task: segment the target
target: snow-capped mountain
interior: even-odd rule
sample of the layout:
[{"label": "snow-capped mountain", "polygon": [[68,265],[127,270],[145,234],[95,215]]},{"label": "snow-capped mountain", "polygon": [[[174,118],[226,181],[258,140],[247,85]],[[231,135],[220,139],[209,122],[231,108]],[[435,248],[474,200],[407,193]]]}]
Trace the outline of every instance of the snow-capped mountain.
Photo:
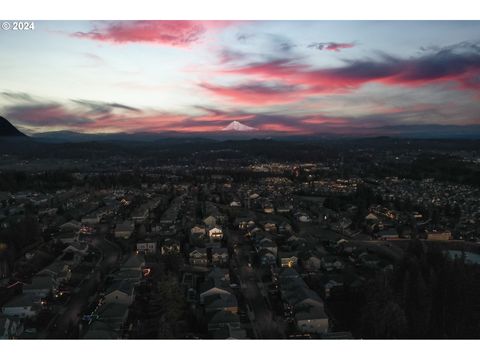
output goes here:
[{"label": "snow-capped mountain", "polygon": [[256,128],[245,125],[237,121],[232,121],[229,125],[222,129],[222,131],[241,131],[239,132],[248,131],[253,131],[257,130]]}]

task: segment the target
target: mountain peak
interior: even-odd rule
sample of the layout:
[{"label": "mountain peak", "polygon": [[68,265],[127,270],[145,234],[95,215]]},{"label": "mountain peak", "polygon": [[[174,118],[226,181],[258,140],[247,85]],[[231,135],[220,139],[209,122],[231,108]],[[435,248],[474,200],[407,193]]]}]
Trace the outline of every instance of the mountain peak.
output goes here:
[{"label": "mountain peak", "polygon": [[0,137],[25,137],[26,135],[21,132],[13,125],[6,119],[0,116]]},{"label": "mountain peak", "polygon": [[229,125],[223,128],[222,131],[242,131],[240,132],[247,131],[253,131],[257,130],[256,128],[245,125],[237,121],[232,121]]}]

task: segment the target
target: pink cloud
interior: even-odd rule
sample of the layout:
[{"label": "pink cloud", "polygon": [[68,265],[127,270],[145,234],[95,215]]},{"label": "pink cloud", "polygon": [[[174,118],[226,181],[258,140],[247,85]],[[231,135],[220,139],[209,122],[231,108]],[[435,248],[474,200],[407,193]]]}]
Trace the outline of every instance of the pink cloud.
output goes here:
[{"label": "pink cloud", "polygon": [[273,132],[297,133],[300,134],[305,133],[305,129],[302,129],[295,126],[286,124],[278,123],[268,123],[270,124],[265,124],[258,128],[262,131]]},{"label": "pink cloud", "polygon": [[77,32],[72,34],[74,37],[119,44],[134,43],[147,43],[177,47],[188,47],[200,40],[207,31],[221,29],[232,24],[232,21],[206,21],[184,20],[172,20],[150,21],[138,20],[140,21],[119,21],[97,22],[94,28],[87,32]]},{"label": "pink cloud", "polygon": [[480,52],[474,49],[467,51],[463,48],[458,51],[454,49],[445,50],[415,58],[403,59],[385,56],[378,60],[360,60],[348,61],[342,66],[331,68],[315,68],[307,64],[288,59],[275,60],[261,63],[253,63],[241,66],[218,70],[217,74],[224,75],[229,74],[247,76],[265,81],[279,81],[292,86],[302,86],[304,90],[303,95],[350,92],[368,83],[379,83],[393,86],[398,85],[416,87],[437,84],[444,84],[451,83],[462,89],[480,90]]},{"label": "pink cloud", "polygon": [[245,84],[232,86],[223,86],[208,84],[201,84],[201,87],[218,96],[226,98],[233,102],[238,104],[264,106],[271,105],[286,104],[298,101],[310,92],[306,91],[297,86],[288,85],[277,83],[273,85],[268,85],[261,83],[254,82]]}]

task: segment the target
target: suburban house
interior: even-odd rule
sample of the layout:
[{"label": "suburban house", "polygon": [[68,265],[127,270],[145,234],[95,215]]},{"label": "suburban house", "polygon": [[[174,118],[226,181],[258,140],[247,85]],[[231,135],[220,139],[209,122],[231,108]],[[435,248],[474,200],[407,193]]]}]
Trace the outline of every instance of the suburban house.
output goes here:
[{"label": "suburban house", "polygon": [[230,292],[229,285],[229,279],[230,281],[229,272],[227,269],[222,269],[214,267],[210,273],[207,276],[205,283],[202,284],[200,291],[199,299],[201,304],[205,304],[205,299],[210,296],[215,295],[223,295],[225,299],[230,297],[230,295],[234,295]]},{"label": "suburban house", "polygon": [[123,329],[129,313],[129,309],[127,304],[117,303],[105,303],[98,309],[97,313],[102,322],[107,323],[110,329],[117,333],[122,333]]},{"label": "suburban house", "polygon": [[299,306],[295,308],[295,319],[296,325],[299,330],[303,332],[320,334],[328,332],[329,326],[329,320],[322,307],[316,306],[308,305],[306,306]]},{"label": "suburban house", "polygon": [[24,327],[23,320],[17,317],[4,315],[5,314],[0,314],[0,339],[14,339],[19,337],[23,333]]},{"label": "suburban house", "polygon": [[296,266],[298,261],[298,256],[296,251],[280,251],[278,254],[279,263],[282,268],[291,267],[289,268]]},{"label": "suburban house", "polygon": [[234,225],[239,228],[237,229],[243,230],[245,231],[254,227],[255,225],[255,221],[251,218],[236,218],[234,222]]},{"label": "suburban house", "polygon": [[258,255],[260,262],[260,264],[263,266],[270,266],[275,265],[277,261],[277,257],[269,250],[265,249],[261,249],[258,251]]},{"label": "suburban house", "polygon": [[270,233],[273,233],[277,231],[277,225],[275,223],[271,222],[266,222],[263,226],[264,230]]},{"label": "suburban house", "polygon": [[304,267],[306,271],[314,272],[320,270],[321,266],[321,261],[319,257],[315,255],[310,255],[309,257],[302,261],[303,267]]},{"label": "suburban house", "polygon": [[38,304],[44,299],[54,292],[58,285],[58,284],[53,277],[49,275],[44,274],[42,275],[36,275],[31,279],[31,283],[25,283],[23,286],[23,293],[30,295]]},{"label": "suburban house", "polygon": [[110,303],[123,304],[128,306],[132,304],[134,300],[135,295],[134,294],[134,285],[130,281],[124,280],[118,280],[109,286],[109,288],[105,291],[104,300],[106,304]]},{"label": "suburban house", "polygon": [[196,266],[207,266],[208,262],[207,253],[205,248],[195,248],[194,250],[189,253],[189,261],[191,265]]},{"label": "suburban house", "polygon": [[130,282],[134,284],[136,284],[140,283],[143,278],[143,270],[139,269],[123,269],[121,268],[120,270],[112,274],[112,278],[116,280],[125,280]]},{"label": "suburban house", "polygon": [[236,323],[231,324],[229,323],[226,327],[222,327],[218,329],[211,332],[213,339],[246,339],[247,335],[246,330],[240,327],[237,327]]},{"label": "suburban house", "polygon": [[323,270],[329,271],[336,270],[340,270],[344,268],[344,264],[335,256],[323,256],[321,260],[321,266]]},{"label": "suburban house", "polygon": [[450,231],[430,231],[432,232],[427,232],[427,240],[440,241],[452,240],[452,235]]},{"label": "suburban house", "polygon": [[2,306],[2,311],[3,315],[21,318],[32,318],[37,316],[40,310],[40,304],[36,303],[34,297],[30,294],[21,294],[16,296]]},{"label": "suburban house", "polygon": [[156,254],[157,250],[157,241],[154,239],[148,238],[143,239],[145,240],[141,240],[137,241],[136,247],[138,252],[140,253],[147,254]]},{"label": "suburban house", "polygon": [[204,224],[210,228],[212,228],[216,226],[217,224],[217,218],[211,215],[203,219]]},{"label": "suburban house", "polygon": [[121,270],[137,270],[141,271],[142,269],[145,265],[145,257],[141,254],[133,254],[121,265]]},{"label": "suburban house", "polygon": [[214,227],[208,231],[209,239],[212,241],[219,241],[223,239],[223,232],[221,228],[217,227]]},{"label": "suburban house", "polygon": [[126,221],[116,224],[114,232],[114,236],[117,238],[126,239],[130,238],[134,230],[135,225],[132,221],[126,220]]},{"label": "suburban house", "polygon": [[210,313],[208,317],[208,331],[211,332],[225,328],[241,329],[240,319],[238,315],[229,311],[220,310],[220,311]]},{"label": "suburban house", "polygon": [[233,294],[229,293],[222,293],[220,294],[214,294],[208,295],[203,297],[204,307],[205,305],[205,311],[207,314],[212,312],[223,311],[228,311],[234,313],[238,313],[238,303],[236,298]]},{"label": "suburban house", "polygon": [[258,252],[263,249],[269,251],[276,256],[277,256],[278,248],[275,242],[268,238],[264,238],[258,242],[256,246],[256,248],[257,252]]},{"label": "suburban house", "polygon": [[191,234],[196,234],[205,235],[206,233],[206,227],[197,225],[191,228]]},{"label": "suburban house", "polygon": [[285,222],[281,222],[278,227],[278,232],[281,233],[292,233],[293,230],[291,225],[289,223]]},{"label": "suburban house", "polygon": [[82,224],[94,225],[99,224],[104,216],[104,212],[99,209],[100,210],[96,210],[84,216],[81,220]]},{"label": "suburban house", "polygon": [[71,277],[71,270],[70,266],[62,262],[56,261],[43,269],[36,275],[43,276],[49,276],[53,278],[57,284],[64,282],[68,282]]},{"label": "suburban house", "polygon": [[228,264],[229,259],[228,250],[225,248],[216,248],[212,249],[212,264],[214,265],[218,265],[220,266]]},{"label": "suburban house", "polygon": [[60,232],[54,236],[55,241],[60,242],[63,244],[71,244],[77,242],[79,238],[78,233],[78,231],[62,231],[64,232]]},{"label": "suburban house", "polygon": [[162,255],[175,254],[179,254],[180,252],[180,243],[177,239],[167,238],[167,240],[166,238],[161,246],[161,253]]},{"label": "suburban house", "polygon": [[59,230],[61,233],[72,232],[70,233],[75,233],[79,231],[81,227],[81,223],[75,220],[71,220],[59,226]]},{"label": "suburban house", "polygon": [[121,339],[121,334],[113,329],[108,323],[103,321],[97,320],[92,323],[83,338],[86,339],[93,339],[97,340],[99,339],[108,340]]},{"label": "suburban house", "polygon": [[288,268],[280,273],[279,278],[281,297],[284,304],[285,313],[287,317],[294,320],[298,330],[309,333],[321,334],[327,332],[329,328],[329,320],[324,311],[324,306],[323,302],[316,292],[312,291],[298,273],[294,269]]},{"label": "suburban house", "polygon": [[331,279],[323,286],[324,290],[325,298],[329,298],[337,289],[342,289],[343,287],[343,281],[338,281],[334,279]]}]

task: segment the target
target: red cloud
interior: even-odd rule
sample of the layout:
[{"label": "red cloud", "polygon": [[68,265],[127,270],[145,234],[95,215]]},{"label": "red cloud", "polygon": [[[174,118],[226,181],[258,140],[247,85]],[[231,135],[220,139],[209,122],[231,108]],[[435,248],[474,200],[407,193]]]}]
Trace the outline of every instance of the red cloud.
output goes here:
[{"label": "red cloud", "polygon": [[265,85],[262,83],[249,83],[247,84],[232,86],[220,86],[208,84],[201,84],[201,87],[219,96],[228,98],[234,102],[240,104],[264,106],[278,104],[285,104],[295,102],[299,100],[309,92],[304,90],[299,87],[295,86],[280,84],[270,85]]},{"label": "red cloud", "polygon": [[297,134],[305,133],[306,131],[307,130],[303,129],[290,125],[279,123],[274,124],[272,123],[268,123],[270,124],[266,124],[262,125],[259,129],[262,131],[273,132],[298,133]]},{"label": "red cloud", "polygon": [[199,41],[205,32],[212,29],[218,29],[230,25],[232,21],[207,21],[173,20],[149,21],[138,20],[140,21],[125,21],[99,22],[97,26],[92,30],[87,32],[76,32],[71,35],[75,37],[107,42],[123,44],[126,43],[148,43],[165,45],[177,47],[187,47]]}]

